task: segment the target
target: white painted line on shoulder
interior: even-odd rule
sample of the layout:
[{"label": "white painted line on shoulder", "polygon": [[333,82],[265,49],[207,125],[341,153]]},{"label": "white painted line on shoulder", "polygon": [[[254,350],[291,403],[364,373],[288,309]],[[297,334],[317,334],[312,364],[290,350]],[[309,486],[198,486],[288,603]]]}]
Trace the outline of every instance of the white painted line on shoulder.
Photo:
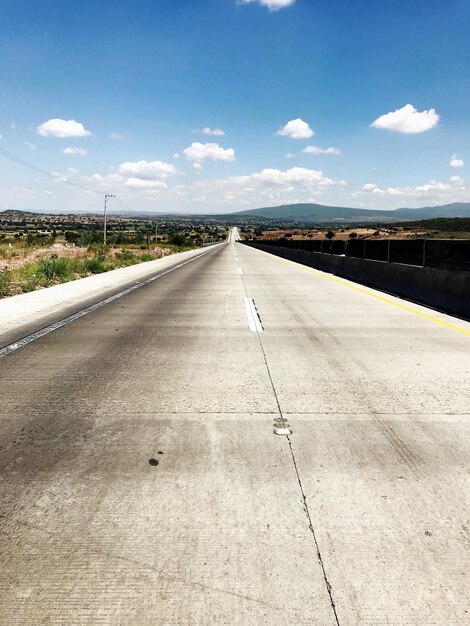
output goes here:
[{"label": "white painted line on shoulder", "polygon": [[[132,286],[114,295],[100,301],[75,313],[20,339],[16,342],[0,348],[0,358],[4,357],[29,344],[45,336],[106,305],[146,285],[151,283],[209,253],[208,250],[189,259],[157,275],[136,283]],[[210,251],[215,249],[211,247]]]},{"label": "white painted line on shoulder", "polygon": [[254,302],[253,298],[245,297],[244,301],[245,303],[245,308],[248,321],[249,327],[252,332],[263,332],[264,330],[257,310]]}]

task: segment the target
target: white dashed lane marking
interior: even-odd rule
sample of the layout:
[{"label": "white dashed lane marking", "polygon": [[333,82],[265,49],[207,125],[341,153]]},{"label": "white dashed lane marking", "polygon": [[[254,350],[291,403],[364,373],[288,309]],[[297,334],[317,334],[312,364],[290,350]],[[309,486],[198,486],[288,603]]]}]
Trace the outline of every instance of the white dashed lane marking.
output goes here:
[{"label": "white dashed lane marking", "polygon": [[245,297],[245,308],[248,321],[249,327],[252,332],[263,332],[264,330],[257,310],[254,302],[253,298]]}]

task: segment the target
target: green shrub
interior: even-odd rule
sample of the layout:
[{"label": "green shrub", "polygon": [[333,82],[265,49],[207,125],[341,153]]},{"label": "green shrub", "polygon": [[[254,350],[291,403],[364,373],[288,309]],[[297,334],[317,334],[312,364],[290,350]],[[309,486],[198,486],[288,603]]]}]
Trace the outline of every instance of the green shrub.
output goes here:
[{"label": "green shrub", "polygon": [[29,276],[28,276],[21,285],[21,289],[23,293],[27,293],[36,290],[41,284],[40,278],[37,274],[33,274]]},{"label": "green shrub", "polygon": [[132,261],[135,257],[134,253],[131,250],[125,249],[121,252],[116,254],[116,259],[117,259],[121,262],[127,262]]},{"label": "green shrub", "polygon": [[155,260],[155,256],[150,253],[144,253],[140,258],[141,261],[150,261]]},{"label": "green shrub", "polygon": [[135,254],[130,250],[125,249],[121,252],[115,255],[115,259],[118,267],[123,267],[133,265],[139,263],[141,259],[141,256]]},{"label": "green shrub", "polygon": [[81,234],[80,237],[79,242],[81,246],[90,246],[94,244],[102,245],[103,239],[103,233],[100,231],[88,231]]},{"label": "green shrub", "polygon": [[181,247],[187,245],[187,242],[184,236],[178,233],[175,233],[171,234],[169,239],[170,243],[179,247]]},{"label": "green shrub", "polygon": [[56,254],[49,258],[42,261],[38,264],[38,273],[42,274],[48,282],[55,279],[65,279],[71,274],[71,264],[67,258],[58,258]]},{"label": "green shrub", "polygon": [[106,271],[105,265],[103,261],[101,259],[97,258],[93,258],[88,260],[85,265],[86,270],[94,274],[102,273],[102,272]]},{"label": "green shrub", "polygon": [[2,297],[10,295],[11,283],[11,271],[6,267],[0,270],[0,297]]}]

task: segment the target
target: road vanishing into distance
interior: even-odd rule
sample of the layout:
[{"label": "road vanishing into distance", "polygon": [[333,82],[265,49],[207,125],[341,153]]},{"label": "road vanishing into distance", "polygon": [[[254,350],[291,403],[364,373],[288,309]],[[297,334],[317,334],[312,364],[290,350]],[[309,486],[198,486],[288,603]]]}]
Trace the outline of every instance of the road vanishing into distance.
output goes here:
[{"label": "road vanishing into distance", "polygon": [[[0,358],[0,553],[0,623],[8,625],[63,624],[164,625],[171,624],[463,626],[470,623],[469,510],[470,324],[242,245],[231,241],[205,250],[205,254],[122,297]],[[277,428],[290,430],[291,435],[274,434]]]}]

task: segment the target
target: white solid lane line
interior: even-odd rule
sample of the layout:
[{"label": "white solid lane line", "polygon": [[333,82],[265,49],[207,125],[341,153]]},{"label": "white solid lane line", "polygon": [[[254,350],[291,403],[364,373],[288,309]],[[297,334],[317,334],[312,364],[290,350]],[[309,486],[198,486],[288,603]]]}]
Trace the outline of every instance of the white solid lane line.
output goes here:
[{"label": "white solid lane line", "polygon": [[264,329],[262,325],[253,299],[245,296],[244,300],[246,313],[250,330],[253,332],[263,332]]},{"label": "white solid lane line", "polygon": [[239,267],[238,269],[238,273],[241,274],[243,274],[244,273],[242,267]]}]

